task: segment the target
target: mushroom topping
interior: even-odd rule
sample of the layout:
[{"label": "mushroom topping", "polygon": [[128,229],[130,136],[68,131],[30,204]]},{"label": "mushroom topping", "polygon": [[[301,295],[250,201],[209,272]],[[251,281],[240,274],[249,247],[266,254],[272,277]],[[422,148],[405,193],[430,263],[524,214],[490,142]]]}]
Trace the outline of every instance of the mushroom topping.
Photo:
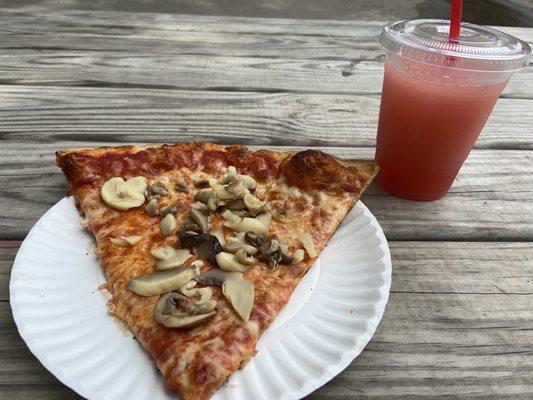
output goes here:
[{"label": "mushroom topping", "polygon": [[225,252],[221,252],[216,255],[216,261],[220,269],[230,272],[244,272],[248,270],[252,264],[243,264],[237,261],[235,254]]},{"label": "mushroom topping", "polygon": [[179,304],[185,309],[188,307],[183,304],[189,305],[194,303],[190,301],[188,303],[186,297],[175,293],[169,293],[162,296],[158,301],[154,311],[154,314],[156,321],[169,328],[192,328],[201,324],[213,317],[216,313],[212,311],[201,313],[193,313],[181,312],[175,307]]},{"label": "mushroom topping", "polygon": [[191,216],[193,220],[197,223],[203,233],[205,233],[209,230],[209,226],[208,217],[205,215],[200,211],[198,209],[192,208],[191,211]]},{"label": "mushroom topping", "polygon": [[205,204],[208,202],[213,193],[213,189],[209,188],[205,188],[197,191],[194,197],[194,201],[199,201]]},{"label": "mushroom topping", "polygon": [[233,308],[240,318],[245,322],[249,320],[254,301],[254,287],[252,282],[244,279],[242,274],[235,272],[228,272],[217,269],[212,269],[197,277],[197,281],[204,285],[222,286],[222,291],[227,300],[231,303]]},{"label": "mushroom topping", "polygon": [[254,215],[261,211],[264,211],[264,208],[266,204],[266,201],[262,201],[258,199],[258,198],[251,194],[245,194],[243,200],[246,207],[250,212]]},{"label": "mushroom topping", "polygon": [[212,229],[209,233],[217,238],[220,244],[223,246],[226,244],[226,240],[221,227],[219,227],[215,229]]},{"label": "mushroom topping", "polygon": [[167,188],[163,183],[160,182],[156,182],[151,185],[147,186],[147,193],[150,198],[156,198],[160,196],[165,196],[169,194],[169,192]]},{"label": "mushroom topping", "polygon": [[305,233],[300,234],[298,238],[301,242],[305,250],[309,256],[309,257],[313,258],[317,256],[317,255],[311,235],[309,233],[305,232]]},{"label": "mushroom topping", "polygon": [[271,268],[277,268],[279,264],[290,264],[293,262],[292,258],[285,253],[281,245],[275,236],[264,242],[260,247],[257,256],[260,260],[266,261]]},{"label": "mushroom topping", "polygon": [[178,206],[179,205],[175,204],[173,205],[169,205],[161,208],[159,211],[162,217],[166,217],[166,215],[170,214],[174,214],[177,212]]},{"label": "mushroom topping", "polygon": [[180,293],[190,298],[194,298],[198,297],[199,298],[193,301],[197,304],[207,303],[206,302],[212,299],[212,289],[208,287],[202,288],[196,288],[197,281],[192,280],[181,288],[179,290]]},{"label": "mushroom topping", "polygon": [[150,217],[154,217],[159,214],[158,205],[158,200],[154,198],[150,200],[145,207],[145,210]]},{"label": "mushroom topping", "polygon": [[262,222],[257,219],[246,217],[242,218],[234,214],[228,210],[221,215],[227,220],[223,224],[223,225],[235,231],[240,232],[246,232],[250,231],[261,234],[266,234],[267,228]]},{"label": "mushroom topping", "polygon": [[151,250],[151,254],[156,258],[160,260],[166,260],[176,256],[178,250],[168,245],[163,247],[154,248]]},{"label": "mushroom topping", "polygon": [[177,183],[176,182],[175,189],[178,192],[186,193],[189,193],[189,189],[187,185],[184,181],[181,181]]},{"label": "mushroom topping", "polygon": [[286,214],[286,210],[283,208],[275,208],[272,214],[272,218],[276,221],[284,224],[289,222],[289,221]]},{"label": "mushroom topping", "polygon": [[209,183],[210,182],[206,179],[200,178],[194,178],[193,180],[195,187],[200,188],[207,186]]},{"label": "mushroom topping", "polygon": [[118,238],[110,238],[111,242],[116,245],[124,247],[127,246],[131,246],[135,244],[141,240],[142,236],[137,235],[133,235],[131,236],[121,236]]},{"label": "mushroom topping", "polygon": [[[211,181],[213,182],[210,182],[211,187],[213,190],[213,196],[219,200],[223,200],[224,201],[237,199],[239,196],[227,190],[228,187],[219,184],[215,181]],[[244,190],[244,187],[241,188]]]},{"label": "mushroom topping", "polygon": [[236,251],[234,255],[235,255],[235,260],[240,263],[244,265],[251,266],[255,264],[257,260],[253,257],[248,255],[245,250],[242,248]]},{"label": "mushroom topping", "polygon": [[234,200],[226,204],[226,206],[228,209],[238,211],[247,209],[246,208],[246,206],[243,200],[241,199],[236,199],[238,200]]},{"label": "mushroom topping", "polygon": [[123,211],[140,206],[145,202],[146,179],[144,177],[138,176],[125,181],[119,177],[115,177],[110,179],[104,183],[101,189],[101,196],[105,203],[112,208]]},{"label": "mushroom topping", "polygon": [[209,211],[208,207],[203,203],[199,201],[194,202],[196,203],[191,204],[191,208],[201,211],[203,213],[208,213]]},{"label": "mushroom topping", "polygon": [[193,256],[188,249],[175,249],[170,246],[165,246],[164,248],[160,248],[154,249],[151,252],[153,256],[160,260],[156,263],[156,268],[159,270],[167,270],[176,267],[181,266],[188,260]]},{"label": "mushroom topping", "polygon": [[260,248],[265,242],[264,238],[260,235],[254,232],[246,232],[245,236],[244,237],[245,241],[251,245],[257,248]]},{"label": "mushroom topping", "polygon": [[177,235],[180,239],[181,247],[186,248],[191,248],[195,247],[198,255],[199,256],[208,260],[213,263],[217,262],[216,261],[215,256],[223,250],[221,245],[216,237],[207,233],[196,234],[187,232],[178,232]]},{"label": "mushroom topping", "polygon": [[244,184],[241,180],[235,180],[235,181],[227,186],[225,190],[230,193],[239,198],[245,195],[245,192],[247,192],[247,190]]},{"label": "mushroom topping", "polygon": [[183,223],[182,230],[184,231],[201,232],[201,228],[200,227],[195,221],[190,218],[187,218]]},{"label": "mushroom topping", "polygon": [[156,272],[151,274],[143,275],[133,279],[126,285],[127,289],[137,294],[144,296],[151,296],[171,292],[180,288],[186,284],[195,277],[195,270],[191,267],[187,267],[183,268],[174,268],[169,270]]},{"label": "mushroom topping", "polygon": [[223,249],[228,252],[235,253],[240,249],[242,249],[248,254],[253,255],[258,252],[257,248],[251,245],[247,244],[244,240],[245,233],[241,232],[234,237],[229,237]]},{"label": "mushroom topping", "polygon": [[293,264],[296,264],[304,260],[305,253],[303,249],[297,249],[293,254],[292,258],[293,260]]},{"label": "mushroom topping", "polygon": [[269,212],[266,212],[259,214],[254,218],[259,221],[265,226],[267,230],[270,226],[271,220],[271,215]]},{"label": "mushroom topping", "polygon": [[174,215],[169,213],[161,220],[160,224],[160,228],[163,235],[168,236],[174,232],[177,228],[177,222],[174,216]]}]

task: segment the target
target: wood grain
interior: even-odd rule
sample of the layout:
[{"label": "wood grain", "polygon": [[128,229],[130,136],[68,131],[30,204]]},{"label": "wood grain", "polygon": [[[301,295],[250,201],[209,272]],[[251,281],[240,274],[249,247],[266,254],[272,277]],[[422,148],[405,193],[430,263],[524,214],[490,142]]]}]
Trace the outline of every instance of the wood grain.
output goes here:
[{"label": "wood grain", "polygon": [[[289,145],[304,146],[371,147],[375,145],[380,96],[328,94],[253,93],[218,92],[145,89],[49,87],[0,85],[2,104],[0,108],[0,140],[27,140],[52,143],[56,141],[129,142],[149,141],[156,142],[172,142],[178,140],[201,140],[250,145]],[[531,101],[527,100],[501,98],[497,104],[476,144],[476,148],[509,149],[533,149]]]},{"label": "wood grain", "polygon": [[[256,19],[114,12],[17,13],[0,9],[0,240],[0,306],[0,399],[77,400],[81,398],[54,378],[30,353],[15,329],[8,302],[10,269],[19,244],[37,218],[65,194],[66,185],[53,160],[57,148],[132,143],[158,143],[188,140],[209,140],[224,144],[241,143],[256,148],[289,149],[318,148],[344,158],[372,158],[381,88],[384,51],[377,42],[383,22]],[[373,185],[362,199],[379,220],[390,242],[393,264],[393,283],[388,306],[378,331],[361,356],[336,378],[308,398],[318,400],[463,398],[468,399],[532,399],[533,395],[533,171],[532,138],[533,68],[531,64],[526,71],[512,78],[450,193],[440,201],[429,203],[411,202],[388,196]],[[533,44],[533,28],[501,28],[506,31]]]},{"label": "wood grain", "polygon": [[[393,260],[393,284],[387,310],[375,336],[360,357],[338,377],[309,397],[309,399],[350,399],[399,397],[423,399],[433,396],[459,396],[463,398],[527,398],[533,395],[533,310],[530,306],[533,293],[533,243],[392,242],[390,246]],[[0,397],[13,394],[22,399],[31,393],[54,399],[78,399],[77,395],[62,386],[31,355],[16,332],[7,302],[0,302],[0,359],[8,361],[0,369]],[[0,280],[0,294],[8,281],[1,275]],[[0,243],[0,249],[13,248],[14,243]],[[12,253],[9,260],[5,258],[6,265],[14,259]]]},{"label": "wood grain", "polygon": [[[528,151],[510,150],[473,150],[450,192],[444,199],[431,203],[407,201],[387,195],[374,185],[364,194],[363,201],[377,217],[389,240],[533,240],[533,205],[531,198],[533,179],[532,153]],[[0,239],[23,238],[32,224],[52,205],[65,195],[66,190],[65,181],[54,163],[54,153],[58,148],[91,144],[82,142],[33,143],[31,147],[25,142],[8,142],[0,155],[0,185],[10,188],[0,192],[0,202],[4,205],[0,210]],[[374,150],[370,148],[325,147],[321,150],[346,158],[372,158]],[[286,150],[299,148],[268,146],[272,149]]]},{"label": "wood grain", "polygon": [[[380,94],[384,67],[382,61],[353,60],[349,56],[345,60],[299,59],[249,57],[182,55],[163,55],[156,53],[93,52],[87,51],[18,50],[4,50],[0,59],[0,84],[66,86],[153,88],[224,91],[294,92],[303,93]],[[503,93],[504,98],[533,98],[533,66],[512,77]]]}]

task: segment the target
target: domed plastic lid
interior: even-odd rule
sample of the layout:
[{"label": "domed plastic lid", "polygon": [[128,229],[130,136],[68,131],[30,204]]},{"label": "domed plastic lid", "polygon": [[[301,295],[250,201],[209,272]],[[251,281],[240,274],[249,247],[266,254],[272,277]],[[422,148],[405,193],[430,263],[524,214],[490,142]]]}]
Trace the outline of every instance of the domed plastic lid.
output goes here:
[{"label": "domed plastic lid", "polygon": [[531,49],[528,44],[517,38],[492,28],[466,23],[461,23],[461,35],[453,42],[449,41],[449,20],[417,19],[390,23],[384,27],[380,40],[381,44],[388,50],[403,57],[438,65],[450,66],[467,69],[489,71],[514,71],[522,69],[527,65]]}]

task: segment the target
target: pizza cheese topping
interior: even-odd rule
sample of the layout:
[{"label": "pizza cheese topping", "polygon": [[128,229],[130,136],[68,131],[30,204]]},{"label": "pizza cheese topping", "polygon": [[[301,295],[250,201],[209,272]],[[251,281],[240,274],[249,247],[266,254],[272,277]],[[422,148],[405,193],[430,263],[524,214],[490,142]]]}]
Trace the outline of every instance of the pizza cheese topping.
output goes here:
[{"label": "pizza cheese topping", "polygon": [[[237,315],[245,322],[249,319],[254,300],[254,287],[252,282],[244,279],[243,274],[251,268],[260,260],[271,268],[302,262],[305,252],[298,248],[291,257],[288,253],[288,247],[279,240],[277,236],[268,233],[272,219],[281,223],[289,222],[285,208],[277,206],[271,213],[271,206],[258,189],[258,184],[251,176],[239,174],[234,166],[229,166],[219,180],[193,176],[194,186],[198,189],[194,195],[194,202],[190,207],[190,215],[182,224],[182,230],[177,232],[182,249],[166,246],[152,249],[151,254],[157,259],[156,266],[157,272],[140,276],[130,281],[126,286],[130,291],[143,296],[161,295],[154,311],[155,320],[167,327],[176,328],[192,328],[209,320],[215,313],[216,302],[211,299],[212,291],[209,287],[197,288],[196,284],[221,286],[224,296],[228,299]],[[151,217],[161,216],[160,228],[163,236],[170,236],[179,228],[175,215],[180,204],[169,204],[159,209],[159,201],[170,193],[166,184],[157,181],[148,186],[144,177],[135,177],[125,182],[120,178],[112,178],[103,185],[101,193],[106,203],[116,209],[123,210],[142,205],[146,199],[145,211]],[[193,256],[189,250],[194,250],[194,254],[216,265],[219,269],[212,269],[199,276],[201,260],[185,265]],[[310,257],[316,256],[310,235],[301,240]],[[222,224],[210,230],[211,221],[220,209]],[[189,194],[189,188],[185,182],[180,182],[174,186],[176,191]],[[287,190],[289,197],[302,197],[300,189],[292,187]],[[237,235],[226,238],[224,234],[224,228],[233,230]],[[119,244],[118,239],[112,239],[113,243]],[[120,241],[130,242],[121,236]]]}]

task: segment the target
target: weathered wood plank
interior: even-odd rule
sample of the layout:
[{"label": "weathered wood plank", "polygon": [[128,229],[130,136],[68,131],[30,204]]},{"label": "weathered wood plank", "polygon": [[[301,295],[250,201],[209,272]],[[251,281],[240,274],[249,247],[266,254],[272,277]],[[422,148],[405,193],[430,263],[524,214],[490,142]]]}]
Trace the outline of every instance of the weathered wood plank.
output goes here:
[{"label": "weathered wood plank", "polygon": [[[142,54],[134,52],[112,51],[106,52],[34,50],[4,50],[0,58],[0,84],[22,85],[144,87],[173,89],[284,92],[367,94],[378,94],[382,91],[383,61],[352,60],[349,56],[344,60],[300,59],[218,56]],[[533,65],[511,79],[502,96],[513,98],[533,98]]]},{"label": "weathered wood plank", "polygon": [[[533,395],[533,334],[531,300],[533,293],[533,243],[510,243],[390,242],[393,261],[393,284],[387,310],[375,336],[360,357],[337,378],[308,398],[315,399],[334,399],[377,398],[404,396],[418,399],[443,396],[470,398],[527,398]],[[64,396],[50,398],[78,399],[75,395],[56,381],[31,355],[16,332],[7,302],[0,305],[0,358],[6,361],[0,368],[0,395],[14,393],[22,399],[34,394],[57,396],[59,392]]]},{"label": "weathered wood plank", "polygon": [[[379,96],[359,96],[336,94],[245,93],[138,89],[49,87],[0,85],[2,104],[0,108],[0,140],[28,140],[46,142],[77,140],[136,142],[148,139],[154,142],[171,142],[177,140],[202,140],[251,145],[348,146],[374,147],[379,109]],[[533,138],[531,134],[533,101],[521,99],[500,99],[476,145],[477,148],[511,149],[533,149]]]},{"label": "weathered wood plank", "polygon": [[[533,170],[532,153],[527,151],[497,150],[473,150],[450,192],[444,199],[430,203],[408,201],[389,196],[375,186],[371,187],[363,197],[364,202],[376,216],[389,239],[402,240],[533,240],[533,204],[530,199],[533,180]],[[53,204],[63,196],[66,190],[65,182],[54,164],[54,152],[57,148],[90,144],[82,142],[60,142],[55,144],[35,143],[30,147],[27,142],[6,142],[5,150],[0,150],[0,187],[9,188],[0,192],[0,203],[5,205],[0,210],[0,239],[23,238],[32,224]],[[370,148],[349,148],[328,147],[320,149],[345,158],[372,158],[374,150]],[[287,150],[295,147],[266,146],[270,148]]]},{"label": "weathered wood plank", "polygon": [[[8,9],[0,9],[0,19],[2,30],[8,33],[28,33],[28,25],[37,32],[54,32],[68,34],[74,32],[79,32],[87,34],[126,35],[138,35],[155,34],[159,32],[168,34],[190,32],[256,34],[285,35],[328,36],[337,37],[341,36],[359,38],[363,36],[378,36],[385,22],[381,21],[368,21],[356,20],[350,21],[332,20],[286,19],[207,16],[153,13],[137,13],[113,11],[72,11],[50,12],[19,12]],[[510,34],[517,36],[526,41],[533,42],[533,29],[524,27],[494,27]]]}]

